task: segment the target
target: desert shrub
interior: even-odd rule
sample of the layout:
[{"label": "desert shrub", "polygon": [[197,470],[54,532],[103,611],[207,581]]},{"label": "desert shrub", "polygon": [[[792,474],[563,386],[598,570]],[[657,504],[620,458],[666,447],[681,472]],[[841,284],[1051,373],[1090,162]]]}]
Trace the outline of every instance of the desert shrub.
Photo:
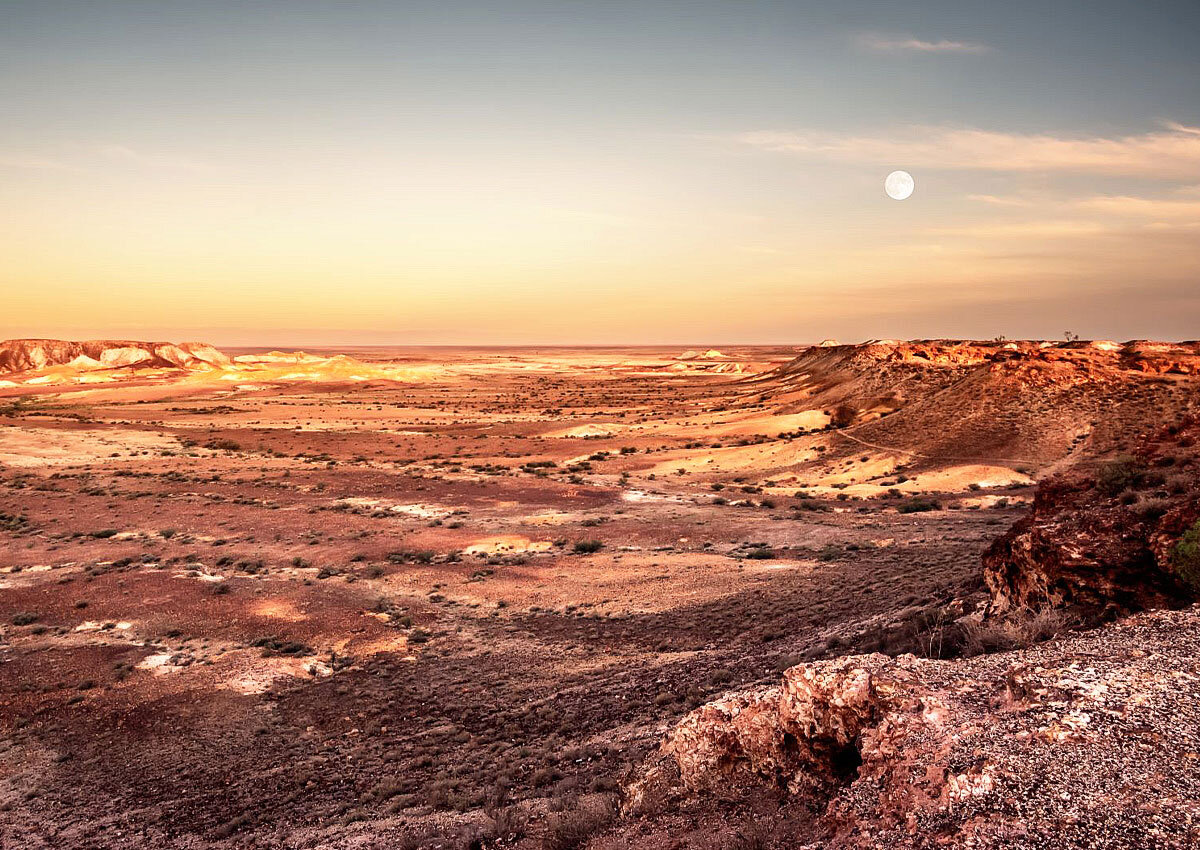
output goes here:
[{"label": "desert shrub", "polygon": [[588,554],[600,551],[604,545],[601,540],[584,540],[576,541],[573,546],[573,551],[577,554]]},{"label": "desert shrub", "polygon": [[712,671],[709,676],[709,681],[715,685],[726,684],[733,680],[734,676],[731,670],[723,668],[719,668]]},{"label": "desert shrub", "polygon": [[447,779],[441,779],[432,783],[427,790],[426,801],[428,805],[435,809],[448,810],[454,808],[458,796],[456,783]]},{"label": "desert shrub", "polygon": [[420,550],[418,551],[399,551],[388,553],[387,558],[390,562],[397,563],[411,563],[428,564],[433,561],[435,554],[432,550]]},{"label": "desert shrub", "polygon": [[1097,472],[1096,478],[1097,484],[1102,491],[1109,495],[1117,495],[1139,484],[1144,474],[1144,469],[1141,463],[1130,456],[1123,455],[1101,465]]},{"label": "desert shrub", "polygon": [[823,512],[828,512],[832,510],[831,506],[825,503],[812,498],[806,494],[802,499],[804,499],[791,507],[795,510]]},{"label": "desert shrub", "polygon": [[1137,504],[1135,510],[1142,519],[1147,520],[1152,520],[1160,518],[1168,511],[1171,506],[1171,502],[1163,498],[1148,498],[1141,501]]},{"label": "desert shrub", "polygon": [[424,850],[435,845],[440,836],[436,829],[431,826],[420,826],[404,832],[395,840],[392,846],[397,850]]},{"label": "desert shrub", "polygon": [[272,636],[255,639],[250,646],[262,649],[263,657],[278,656],[307,656],[315,654],[315,650],[308,646],[299,642],[282,640]]},{"label": "desert shrub", "polygon": [[0,512],[0,530],[15,531],[21,530],[28,525],[28,519],[24,516]]},{"label": "desert shrub", "polygon": [[976,655],[988,652],[1026,648],[1034,644],[1053,637],[1070,625],[1069,619],[1061,609],[1045,608],[1039,610],[1021,609],[1002,619],[964,622],[961,627],[962,652],[967,655]]},{"label": "desert shrub", "polygon": [[842,547],[835,544],[826,544],[817,554],[818,561],[829,562],[837,560],[845,553]]},{"label": "desert shrub", "polygon": [[832,412],[830,421],[832,425],[838,428],[846,427],[853,424],[858,414],[858,409],[853,405],[846,403],[838,405]]},{"label": "desert shrub", "polygon": [[1197,520],[1181,537],[1172,550],[1171,562],[1178,576],[1195,592],[1200,592],[1200,520]]},{"label": "desert shrub", "polygon": [[1166,483],[1166,488],[1168,492],[1174,495],[1180,495],[1186,492],[1191,486],[1193,482],[1192,476],[1184,475],[1174,475],[1169,478]]},{"label": "desert shrub", "polygon": [[936,500],[928,499],[914,498],[902,503],[897,506],[897,511],[902,514],[939,510],[940,505]]},{"label": "desert shrub", "polygon": [[528,814],[515,805],[499,809],[486,806],[487,830],[491,837],[497,840],[507,842],[515,842],[525,836],[528,828],[529,818]]},{"label": "desert shrub", "polygon": [[565,812],[552,814],[547,820],[547,829],[543,845],[548,850],[573,850],[582,846],[592,837],[605,830],[613,823],[617,814],[616,799],[614,795],[605,795],[580,802],[575,808]]}]

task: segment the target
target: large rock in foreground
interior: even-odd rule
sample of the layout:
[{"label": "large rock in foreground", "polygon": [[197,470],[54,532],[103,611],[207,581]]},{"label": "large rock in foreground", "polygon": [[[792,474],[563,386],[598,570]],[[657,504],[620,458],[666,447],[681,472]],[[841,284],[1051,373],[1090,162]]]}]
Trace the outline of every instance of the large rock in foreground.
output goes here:
[{"label": "large rock in foreground", "polygon": [[733,797],[775,789],[793,804],[814,807],[823,847],[1185,847],[1200,834],[1200,609],[1145,613],[1094,631],[1021,651],[955,661],[857,656],[789,668],[779,686],[725,697],[691,713],[668,735],[658,755],[627,789],[627,809],[637,813],[678,795]]}]

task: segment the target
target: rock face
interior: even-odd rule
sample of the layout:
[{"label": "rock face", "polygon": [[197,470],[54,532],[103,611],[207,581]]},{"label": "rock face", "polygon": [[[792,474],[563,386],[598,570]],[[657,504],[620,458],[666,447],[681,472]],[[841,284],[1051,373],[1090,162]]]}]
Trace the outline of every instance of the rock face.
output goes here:
[{"label": "rock face", "polygon": [[958,661],[856,656],[790,668],[779,686],[726,697],[690,713],[668,736],[656,758],[627,789],[627,806],[632,812],[651,808],[651,801],[683,795],[732,796],[775,788],[795,805],[813,806],[821,847],[1183,847],[1196,834],[1200,805],[1200,609],[1144,613],[1101,629],[1020,651]]},{"label": "rock face", "polygon": [[1031,511],[983,554],[984,578],[993,598],[993,609],[1000,612],[1015,608],[1066,607],[1089,619],[1143,609],[1184,604],[1194,598],[1200,590],[1188,576],[1181,575],[1173,554],[1177,541],[1200,517],[1200,465],[1195,444],[1200,435],[1200,424],[1192,420],[1162,432],[1142,446],[1135,455],[1102,463],[1092,474],[1074,473],[1040,485]]},{"label": "rock face", "polygon": [[47,339],[17,339],[0,342],[0,373],[35,371],[57,366],[67,366],[78,369],[111,369],[138,366],[166,368],[201,369],[230,365],[229,357],[210,345],[196,342],[172,343],[111,340],[70,341]]}]

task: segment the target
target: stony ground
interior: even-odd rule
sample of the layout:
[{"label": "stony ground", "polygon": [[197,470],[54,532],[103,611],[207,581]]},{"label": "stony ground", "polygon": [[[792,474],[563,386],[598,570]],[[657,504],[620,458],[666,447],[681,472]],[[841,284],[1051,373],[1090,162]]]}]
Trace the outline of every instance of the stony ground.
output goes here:
[{"label": "stony ground", "polygon": [[[844,657],[789,669],[778,686],[721,698],[688,716],[667,738],[662,756],[632,784],[628,804],[653,822],[668,820],[660,811],[710,808],[716,798],[736,812],[765,797],[783,796],[765,844],[841,848],[895,847],[1064,848],[1187,848],[1200,841],[1200,661],[1200,608],[1143,613],[1104,627],[1047,641],[1021,650],[950,661],[876,655]],[[785,823],[778,813],[815,808],[816,817]],[[668,826],[650,830],[660,841]]]},{"label": "stony ground", "polygon": [[[771,680],[799,661],[859,652],[938,651],[921,636],[939,604],[979,592],[979,554],[1024,510],[1037,469],[980,448],[942,458],[857,436],[856,425],[830,425],[836,405],[787,378],[755,379],[794,352],[737,349],[712,362],[677,361],[665,352],[399,352],[382,366],[422,375],[410,382],[279,381],[243,385],[136,373],[103,387],[4,390],[0,416],[0,844],[23,848],[560,846],[659,846],[660,832],[614,821],[615,791],[681,716],[724,691]],[[690,828],[721,841],[714,808],[691,815]],[[1136,404],[1176,402],[1180,387],[1170,381]]]}]

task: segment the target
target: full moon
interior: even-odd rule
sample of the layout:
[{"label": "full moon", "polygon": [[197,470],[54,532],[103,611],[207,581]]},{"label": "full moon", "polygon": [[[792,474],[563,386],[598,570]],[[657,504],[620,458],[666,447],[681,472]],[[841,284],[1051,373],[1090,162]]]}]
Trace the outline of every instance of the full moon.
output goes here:
[{"label": "full moon", "polygon": [[890,173],[885,180],[885,193],[894,200],[904,200],[911,196],[915,185],[913,177],[907,172],[902,170],[898,170]]}]

